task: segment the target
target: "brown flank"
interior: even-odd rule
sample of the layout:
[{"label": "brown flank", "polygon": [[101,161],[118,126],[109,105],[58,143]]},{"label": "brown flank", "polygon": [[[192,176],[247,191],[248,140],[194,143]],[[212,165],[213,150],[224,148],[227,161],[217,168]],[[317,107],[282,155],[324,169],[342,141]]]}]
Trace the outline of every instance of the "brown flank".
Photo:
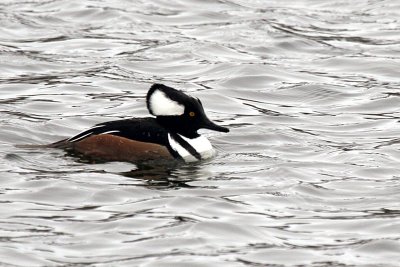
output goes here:
[{"label": "brown flank", "polygon": [[83,155],[92,158],[96,158],[111,161],[123,161],[134,162],[150,160],[165,159],[173,159],[173,157],[165,146],[152,143],[147,143],[133,140],[126,138],[108,134],[104,134],[100,135],[93,135],[76,142],[68,142],[67,140],[63,140],[50,145],[49,147],[68,149],[70,149]]}]

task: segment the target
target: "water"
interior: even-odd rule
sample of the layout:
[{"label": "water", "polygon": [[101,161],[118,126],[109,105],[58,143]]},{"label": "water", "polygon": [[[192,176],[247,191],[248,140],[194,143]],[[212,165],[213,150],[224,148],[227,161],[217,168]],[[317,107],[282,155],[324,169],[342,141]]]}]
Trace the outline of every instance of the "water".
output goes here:
[{"label": "water", "polygon": [[[396,1],[325,1],[317,0],[287,1],[235,0],[73,1],[61,0],[39,1],[7,1],[0,2],[0,202],[0,266],[264,266],[284,267],[289,266],[400,266],[400,122],[399,94],[400,82],[400,3]],[[186,91],[202,99],[209,117],[232,130],[229,134],[204,131],[220,153],[215,159],[200,164],[143,168],[127,163],[91,164],[69,156],[59,150],[16,148],[15,144],[45,144],[70,136],[98,122],[134,116],[147,116],[144,99],[147,90],[153,82],[163,83]]]}]

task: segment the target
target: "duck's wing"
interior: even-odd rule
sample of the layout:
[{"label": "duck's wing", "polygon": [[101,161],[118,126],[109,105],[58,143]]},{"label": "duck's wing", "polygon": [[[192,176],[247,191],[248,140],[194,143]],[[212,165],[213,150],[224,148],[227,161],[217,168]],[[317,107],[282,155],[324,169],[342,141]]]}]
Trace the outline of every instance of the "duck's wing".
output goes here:
[{"label": "duck's wing", "polygon": [[123,120],[111,121],[95,125],[95,126],[72,137],[66,140],[69,142],[78,142],[84,139],[94,135],[101,135],[108,134],[127,138],[133,140],[137,141],[154,143],[158,144],[165,145],[168,140],[168,132],[164,128],[160,126],[154,118],[133,118]]}]

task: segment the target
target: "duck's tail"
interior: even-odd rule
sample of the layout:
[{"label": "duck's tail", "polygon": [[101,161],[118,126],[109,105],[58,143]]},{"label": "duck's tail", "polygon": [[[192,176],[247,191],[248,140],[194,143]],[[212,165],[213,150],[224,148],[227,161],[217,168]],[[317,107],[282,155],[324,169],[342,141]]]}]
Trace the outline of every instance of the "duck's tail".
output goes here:
[{"label": "duck's tail", "polygon": [[71,146],[71,142],[68,141],[68,139],[62,139],[64,140],[57,141],[57,142],[46,145],[46,147],[51,148],[56,148],[65,149],[70,147]]},{"label": "duck's tail", "polygon": [[64,139],[59,141],[58,141],[54,143],[42,145],[34,145],[28,144],[16,145],[16,147],[21,148],[29,148],[33,149],[38,148],[55,148],[66,149],[70,147],[71,145],[71,143],[67,140],[69,139]]}]

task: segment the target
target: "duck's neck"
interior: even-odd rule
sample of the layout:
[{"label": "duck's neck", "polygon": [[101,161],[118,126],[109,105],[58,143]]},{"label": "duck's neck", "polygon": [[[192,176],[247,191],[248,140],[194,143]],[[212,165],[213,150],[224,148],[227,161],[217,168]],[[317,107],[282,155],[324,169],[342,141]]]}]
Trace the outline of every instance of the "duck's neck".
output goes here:
[{"label": "duck's neck", "polygon": [[193,139],[198,137],[201,136],[197,133],[197,129],[193,129],[192,125],[189,123],[184,121],[183,119],[177,118],[174,116],[160,116],[156,117],[156,119],[159,124],[170,132],[172,133],[176,133],[187,138]]}]

